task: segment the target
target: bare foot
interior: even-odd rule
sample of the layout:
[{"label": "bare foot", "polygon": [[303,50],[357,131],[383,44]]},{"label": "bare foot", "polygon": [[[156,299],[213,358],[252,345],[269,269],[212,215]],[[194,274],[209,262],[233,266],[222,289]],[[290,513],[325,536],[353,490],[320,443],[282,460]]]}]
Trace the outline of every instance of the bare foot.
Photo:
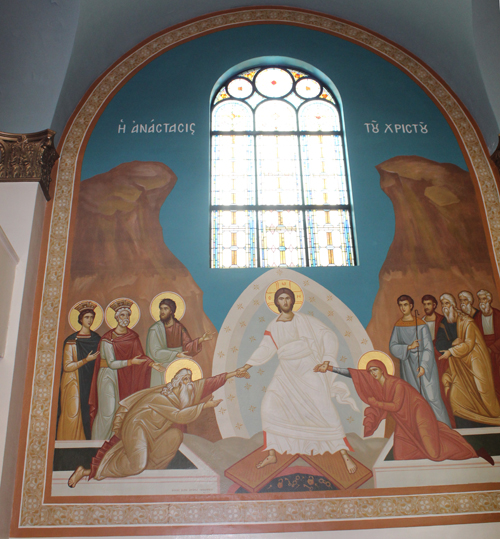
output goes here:
[{"label": "bare foot", "polygon": [[256,465],[256,468],[262,468],[266,466],[271,464],[275,464],[277,461],[275,454],[269,454],[267,457]]},{"label": "bare foot", "polygon": [[86,470],[83,466],[79,466],[75,471],[70,477],[68,481],[68,486],[73,489],[76,485],[82,478],[90,475],[90,470]]},{"label": "bare foot", "polygon": [[357,469],[357,465],[351,460],[349,456],[346,452],[342,451],[341,453],[347,469],[349,474],[351,474],[355,473]]}]

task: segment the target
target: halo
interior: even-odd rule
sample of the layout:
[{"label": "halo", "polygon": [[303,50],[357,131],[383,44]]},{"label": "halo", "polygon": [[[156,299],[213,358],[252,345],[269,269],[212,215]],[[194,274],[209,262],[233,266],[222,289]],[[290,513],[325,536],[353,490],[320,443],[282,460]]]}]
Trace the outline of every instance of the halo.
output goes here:
[{"label": "halo", "polygon": [[[71,327],[74,331],[80,331],[81,327],[78,321],[79,311],[75,308],[83,301],[79,301],[71,308],[68,314],[68,320]],[[103,321],[104,315],[102,307],[98,303],[93,300],[82,300],[85,301],[90,301],[96,304],[95,313],[95,317],[93,322],[91,326],[91,331],[96,331],[101,325]]]},{"label": "halo", "polygon": [[276,291],[282,288],[287,288],[291,289],[295,296],[295,302],[292,309],[295,313],[301,308],[304,302],[304,294],[302,290],[299,285],[292,281],[287,279],[284,279],[273,282],[267,289],[265,295],[265,300],[268,308],[276,314],[279,314],[278,308],[276,306],[274,302],[274,298]]},{"label": "halo", "polygon": [[165,373],[165,383],[167,384],[172,380],[176,373],[185,368],[191,370],[192,374],[192,380],[195,381],[201,379],[203,375],[202,369],[198,363],[191,359],[178,359],[169,364]]},{"label": "halo", "polygon": [[128,298],[117,298],[111,301],[106,308],[105,315],[105,321],[109,328],[113,329],[116,327],[117,323],[114,317],[115,311],[109,307],[110,305],[119,299],[123,299],[128,300],[132,302],[131,310],[130,323],[128,327],[131,329],[137,324],[141,316],[140,309],[136,302]]},{"label": "halo", "polygon": [[159,321],[159,306],[160,302],[164,299],[172,299],[176,303],[176,307],[175,318],[180,321],[183,317],[185,313],[186,309],[186,305],[184,300],[179,294],[170,291],[166,291],[159,294],[154,297],[150,304],[150,313],[152,317],[155,321]]},{"label": "halo", "polygon": [[362,370],[366,370],[366,366],[370,361],[375,360],[381,361],[385,366],[389,375],[394,375],[395,370],[393,362],[389,355],[384,352],[375,350],[364,353],[361,357],[358,362],[358,369]]}]

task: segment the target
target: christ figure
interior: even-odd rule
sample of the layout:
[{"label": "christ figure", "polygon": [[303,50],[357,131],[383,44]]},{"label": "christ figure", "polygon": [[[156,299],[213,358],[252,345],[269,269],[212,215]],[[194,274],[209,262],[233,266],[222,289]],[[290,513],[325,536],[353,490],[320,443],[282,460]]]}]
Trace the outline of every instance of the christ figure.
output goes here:
[{"label": "christ figure", "polygon": [[352,450],[348,442],[338,413],[332,401],[333,396],[339,403],[348,403],[354,410],[358,410],[345,383],[334,380],[336,376],[330,373],[323,378],[313,372],[314,367],[328,361],[337,366],[338,339],[333,331],[313,317],[292,312],[295,299],[293,291],[287,288],[281,288],[275,294],[274,301],[280,315],[268,325],[261,343],[244,366],[236,371],[242,374],[247,372],[252,366],[260,366],[267,362],[277,353],[279,364],[264,396],[261,407],[261,413],[265,444],[268,454],[256,467],[260,468],[278,463],[276,453],[315,455],[340,452],[349,473],[354,473],[358,467],[349,457],[347,450]]}]

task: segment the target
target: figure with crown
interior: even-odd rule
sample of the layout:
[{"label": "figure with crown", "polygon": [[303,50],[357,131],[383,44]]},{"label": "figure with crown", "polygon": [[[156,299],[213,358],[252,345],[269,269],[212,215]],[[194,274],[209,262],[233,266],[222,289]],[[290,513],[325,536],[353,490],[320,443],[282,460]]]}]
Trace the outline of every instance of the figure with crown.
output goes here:
[{"label": "figure with crown", "polygon": [[74,306],[73,311],[81,328],[66,338],[64,342],[58,413],[57,440],[80,440],[91,439],[91,432],[89,402],[89,398],[94,368],[94,363],[99,354],[100,335],[91,329],[96,317],[97,303],[90,301],[82,301]]},{"label": "figure with crown", "polygon": [[89,403],[92,428],[91,439],[96,440],[108,440],[112,437],[113,431],[112,427],[115,414],[119,406],[119,402],[134,393],[150,386],[151,372],[152,368],[164,370],[164,368],[145,355],[138,334],[129,328],[134,302],[126,298],[121,298],[112,302],[107,310],[114,311],[114,319],[118,325],[102,336],[100,347],[100,361],[95,364]]}]

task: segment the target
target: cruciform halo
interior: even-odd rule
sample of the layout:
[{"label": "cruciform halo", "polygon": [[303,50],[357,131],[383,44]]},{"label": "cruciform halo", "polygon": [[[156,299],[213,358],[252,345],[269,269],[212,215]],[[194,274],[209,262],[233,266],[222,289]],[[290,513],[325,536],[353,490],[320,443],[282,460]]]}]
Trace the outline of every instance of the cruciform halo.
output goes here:
[{"label": "cruciform halo", "polygon": [[281,279],[274,282],[267,288],[265,295],[265,300],[267,305],[270,310],[276,314],[279,314],[278,308],[276,306],[274,302],[274,298],[276,291],[282,288],[289,288],[294,293],[295,297],[295,302],[293,306],[293,312],[299,311],[302,306],[304,302],[304,295],[303,291],[299,285],[292,281],[288,279]]}]

